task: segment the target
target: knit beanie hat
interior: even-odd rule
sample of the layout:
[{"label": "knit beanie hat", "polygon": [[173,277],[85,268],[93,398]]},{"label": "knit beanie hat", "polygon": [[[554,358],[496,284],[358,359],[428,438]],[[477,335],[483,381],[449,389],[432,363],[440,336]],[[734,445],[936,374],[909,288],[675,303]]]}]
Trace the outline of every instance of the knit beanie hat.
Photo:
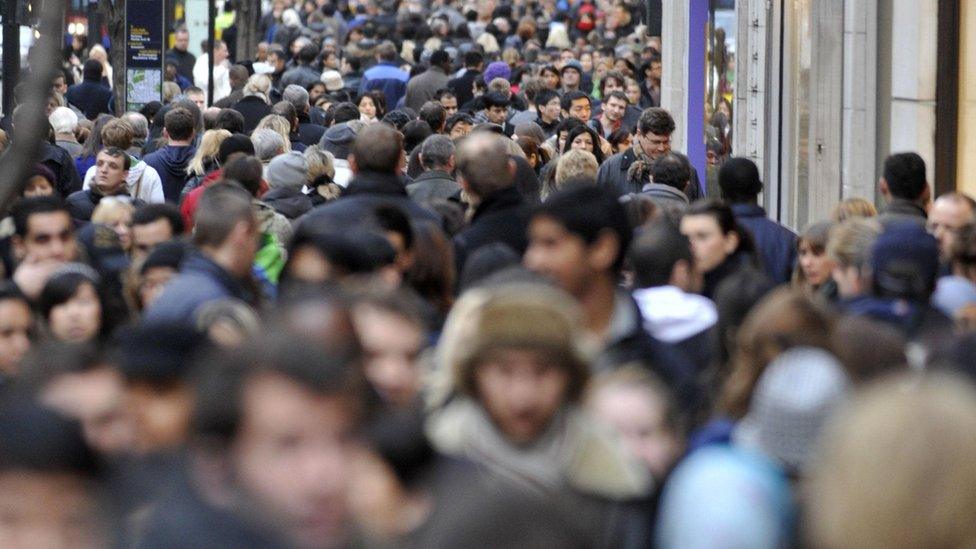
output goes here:
[{"label": "knit beanie hat", "polygon": [[486,85],[496,78],[502,78],[506,80],[509,80],[511,76],[511,70],[508,64],[502,61],[497,61],[489,64],[487,68],[485,69],[483,78]]},{"label": "knit beanie hat", "polygon": [[848,378],[841,364],[833,355],[819,348],[797,347],[784,352],[772,362],[761,376],[753,394],[750,409],[733,434],[733,440],[738,445],[756,450],[776,460],[789,470],[802,471],[814,453],[821,429],[832,412],[846,397],[849,387]]},{"label": "knit beanie hat", "polygon": [[349,155],[352,145],[356,137],[356,133],[348,123],[340,123],[331,127],[324,133],[320,143],[322,149],[331,153],[338,159],[346,159]]},{"label": "knit beanie hat", "polygon": [[269,185],[272,189],[279,188],[289,188],[301,190],[307,181],[306,175],[307,173],[305,159],[302,153],[295,151],[291,151],[277,156],[272,159],[268,166],[266,176]]}]

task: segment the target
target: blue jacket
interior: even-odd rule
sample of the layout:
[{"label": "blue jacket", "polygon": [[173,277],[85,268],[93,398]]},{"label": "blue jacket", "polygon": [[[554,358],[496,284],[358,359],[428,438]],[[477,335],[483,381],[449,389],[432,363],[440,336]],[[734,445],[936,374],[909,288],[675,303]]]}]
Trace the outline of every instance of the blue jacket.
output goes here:
[{"label": "blue jacket", "polygon": [[188,164],[192,159],[197,149],[193,145],[187,146],[167,146],[146,155],[143,159],[146,164],[154,168],[160,176],[162,182],[164,195],[167,202],[174,203],[178,202],[182,190],[188,179],[186,169]]},{"label": "blue jacket", "polygon": [[145,317],[146,322],[177,323],[191,326],[195,325],[195,316],[200,306],[213,301],[234,298],[250,302],[251,298],[239,281],[218,264],[201,253],[195,252],[185,259],[181,267],[181,272],[166,285],[161,295],[146,312]]},{"label": "blue jacket", "polygon": [[794,232],[782,225],[768,218],[764,209],[756,204],[741,203],[731,205],[737,223],[749,231],[755,242],[757,251],[763,262],[764,270],[776,284],[782,284],[790,281],[794,267],[797,261],[797,236]]},{"label": "blue jacket", "polygon": [[359,87],[359,93],[375,90],[379,90],[384,93],[387,107],[391,110],[405,94],[409,77],[408,73],[399,69],[394,62],[381,62],[365,72]]},{"label": "blue jacket", "polygon": [[97,81],[87,80],[81,83],[73,85],[66,92],[65,99],[84,113],[89,120],[95,120],[99,114],[113,114],[112,102],[113,98],[113,93],[111,89]]}]

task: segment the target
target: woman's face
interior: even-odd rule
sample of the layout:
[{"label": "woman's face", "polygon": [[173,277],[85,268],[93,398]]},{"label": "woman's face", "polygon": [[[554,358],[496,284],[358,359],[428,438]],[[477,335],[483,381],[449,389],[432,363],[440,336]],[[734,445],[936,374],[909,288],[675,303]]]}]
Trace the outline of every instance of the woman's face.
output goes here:
[{"label": "woman's face", "polygon": [[581,133],[574,138],[571,144],[571,149],[578,150],[576,149],[587,151],[592,153],[594,145],[592,138],[588,133]]},{"label": "woman's face", "polygon": [[132,215],[130,211],[121,210],[114,217],[104,224],[111,227],[118,236],[123,250],[129,251],[132,243]]},{"label": "woman's face", "polygon": [[560,83],[560,78],[558,74],[553,71],[546,71],[543,76],[545,85],[548,89],[554,90],[558,90]]},{"label": "woman's face", "polygon": [[639,85],[635,82],[627,86],[625,94],[626,94],[628,100],[631,105],[638,105],[640,101],[641,91]]},{"label": "woman's face", "polygon": [[806,240],[802,240],[799,246],[799,261],[800,267],[807,282],[814,287],[819,287],[830,279],[834,264],[829,258],[822,248],[814,249]]},{"label": "woman's face", "polygon": [[50,182],[45,178],[38,175],[30,177],[24,190],[23,196],[27,198],[42,196],[54,196],[54,189]]},{"label": "woman's face", "polygon": [[591,53],[583,53],[580,57],[580,62],[585,72],[591,72],[593,69],[593,57]]},{"label": "woman's face", "polygon": [[309,92],[309,100],[310,104],[314,105],[316,100],[320,97],[325,93],[325,85],[320,83],[313,86]]},{"label": "woman's face", "polygon": [[334,53],[330,53],[325,55],[323,59],[323,63],[325,67],[338,70],[340,68],[340,64],[338,56]]},{"label": "woman's face", "polygon": [[63,342],[76,343],[91,341],[98,335],[101,325],[102,308],[96,291],[92,283],[86,282],[80,285],[73,296],[63,303],[52,308],[49,317],[49,323],[50,329],[55,338]]},{"label": "woman's face", "polygon": [[703,274],[709,272],[716,268],[730,255],[735,252],[739,241],[738,235],[734,232],[724,234],[716,219],[710,215],[687,215],[681,219],[680,230],[689,240],[697,267]]},{"label": "woman's face", "polygon": [[359,108],[361,115],[367,118],[372,119],[376,117],[376,107],[373,99],[367,96],[362,98],[359,103]]}]

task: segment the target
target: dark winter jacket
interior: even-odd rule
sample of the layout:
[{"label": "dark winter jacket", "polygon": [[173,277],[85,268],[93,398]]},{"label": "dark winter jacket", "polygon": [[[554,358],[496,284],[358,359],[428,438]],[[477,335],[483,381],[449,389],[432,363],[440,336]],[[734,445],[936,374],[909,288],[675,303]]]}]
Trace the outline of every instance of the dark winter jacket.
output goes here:
[{"label": "dark winter jacket", "polygon": [[360,93],[376,90],[382,91],[385,96],[387,108],[391,111],[405,94],[409,77],[408,73],[400,69],[392,62],[381,62],[366,71],[358,89]]},{"label": "dark winter jacket", "polygon": [[486,197],[476,208],[469,226],[454,237],[455,256],[458,272],[462,272],[465,263],[470,254],[484,245],[499,242],[506,244],[521,257],[527,247],[526,232],[530,213],[529,207],[514,185]]},{"label": "dark winter jacket", "polygon": [[291,220],[297,219],[312,209],[313,206],[312,199],[297,189],[286,187],[278,187],[269,191],[262,196],[262,201],[273,208],[277,212]]},{"label": "dark winter jacket", "polygon": [[731,205],[737,223],[750,233],[754,241],[759,255],[762,260],[765,271],[772,280],[778,284],[789,282],[797,260],[797,236],[794,232],[782,225],[768,218],[764,209],[756,204],[741,203]]},{"label": "dark winter jacket", "polygon": [[249,135],[257,126],[261,119],[268,115],[272,112],[271,106],[261,98],[256,96],[249,96],[243,98],[231,107],[233,109],[241,113],[244,118],[244,133]]},{"label": "dark winter jacket", "polygon": [[81,83],[70,86],[65,95],[65,99],[84,113],[89,120],[95,120],[99,114],[112,114],[113,110],[112,106],[113,94],[112,90],[97,81],[86,80]]},{"label": "dark winter jacket", "polygon": [[197,150],[193,145],[187,146],[167,146],[145,156],[143,161],[157,171],[160,176],[166,201],[174,204],[179,202],[181,192],[188,178],[186,170],[187,166]]},{"label": "dark winter jacket", "polygon": [[406,190],[411,199],[419,203],[425,204],[438,199],[447,200],[456,195],[460,190],[460,186],[448,173],[441,170],[431,170],[421,174],[411,183],[407,185]]},{"label": "dark winter jacket", "polygon": [[[81,225],[91,221],[92,214],[104,196],[95,192],[91,187],[90,189],[78,191],[68,196],[66,200],[66,204],[76,225]],[[136,207],[143,206],[145,202],[141,200],[132,200],[132,204]],[[122,196],[129,198],[127,194]]]},{"label": "dark winter jacket", "polygon": [[82,181],[77,170],[75,161],[65,149],[51,144],[46,141],[41,141],[39,145],[40,149],[39,161],[54,172],[55,176],[56,189],[63,199],[72,193],[82,189]]},{"label": "dark winter jacket", "polygon": [[195,326],[195,315],[201,306],[212,301],[234,298],[249,302],[252,298],[245,289],[241,281],[236,279],[222,267],[200,252],[193,252],[182,264],[181,272],[166,285],[160,298],[146,311],[145,322],[175,323],[191,326]]},{"label": "dark winter jacket", "polygon": [[280,85],[282,90],[289,85],[298,85],[306,89],[312,84],[320,81],[321,74],[309,65],[300,65],[285,71],[282,77]]},{"label": "dark winter jacket", "polygon": [[317,123],[313,123],[307,113],[298,113],[299,122],[298,135],[300,140],[304,145],[309,146],[315,145],[319,143],[326,131],[325,127]]},{"label": "dark winter jacket", "polygon": [[187,51],[181,51],[171,48],[165,52],[165,61],[172,61],[176,62],[178,74],[191,82],[193,81],[193,68],[196,62],[195,55]]}]

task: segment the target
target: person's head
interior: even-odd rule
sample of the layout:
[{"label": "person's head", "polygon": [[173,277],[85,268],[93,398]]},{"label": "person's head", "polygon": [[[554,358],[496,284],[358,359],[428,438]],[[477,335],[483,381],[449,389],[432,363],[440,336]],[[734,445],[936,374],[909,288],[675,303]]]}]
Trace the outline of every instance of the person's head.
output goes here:
[{"label": "person's head", "polygon": [[832,273],[835,265],[826,252],[827,245],[831,230],[834,226],[834,222],[820,222],[810,225],[799,237],[797,243],[798,268],[794,274],[794,284],[814,290],[831,280]]},{"label": "person's head", "polygon": [[232,90],[240,90],[244,87],[248,80],[249,76],[247,68],[242,65],[232,65],[228,71],[229,80]]},{"label": "person's head", "polygon": [[318,48],[313,44],[305,44],[298,52],[296,59],[299,64],[309,66],[314,63],[319,53]]},{"label": "person's head", "polygon": [[874,204],[863,198],[854,197],[846,199],[837,204],[832,213],[831,218],[834,222],[839,223],[855,217],[869,218],[877,216],[877,211]]},{"label": "person's head", "polygon": [[265,74],[253,74],[248,80],[244,87],[243,92],[244,97],[256,96],[262,99],[267,103],[270,103],[269,95],[272,85],[271,79]]},{"label": "person's head", "polygon": [[382,62],[395,62],[397,58],[397,51],[395,45],[391,42],[382,42],[376,49],[376,55],[378,60]]},{"label": "person's head", "polygon": [[128,253],[131,249],[132,243],[132,216],[135,208],[127,196],[119,197],[107,196],[101,200],[93,212],[91,219],[92,223],[109,227],[115,232],[118,237],[121,248]]},{"label": "person's head", "polygon": [[112,196],[127,192],[126,181],[129,171],[131,160],[125,150],[115,147],[107,147],[98,153],[95,164],[96,170],[93,186],[96,191],[103,196]]},{"label": "person's head", "polygon": [[[299,125],[298,110],[297,112],[293,104],[285,100],[283,100],[274,104],[271,111],[272,115],[283,118],[288,124],[289,134],[293,133],[297,133]],[[264,127],[272,127],[267,125]]]},{"label": "person's head", "polygon": [[831,339],[835,318],[825,305],[804,293],[784,287],[770,293],[757,304],[748,315],[736,335],[736,342],[731,359],[731,370],[722,387],[718,402],[718,409],[732,418],[740,419],[748,412],[757,383],[769,364],[786,350],[797,347],[814,347],[820,349],[831,350]]},{"label": "person's head", "polygon": [[732,203],[752,203],[756,201],[758,194],[762,191],[763,187],[758,168],[752,160],[740,157],[727,160],[719,170],[719,185],[721,190],[722,198]]},{"label": "person's head", "polygon": [[133,140],[144,140],[148,135],[148,129],[149,125],[146,116],[138,112],[126,112],[121,118],[127,122],[128,122],[132,129]]},{"label": "person's head", "polygon": [[833,262],[832,278],[837,285],[839,296],[843,298],[855,297],[868,291],[868,281],[870,274],[869,260],[872,247],[881,231],[881,225],[872,219],[856,217],[847,220],[833,227],[829,234],[826,250],[828,258]]},{"label": "person's head", "polygon": [[60,199],[54,196],[42,196],[31,198],[26,198],[17,202],[11,210],[16,232],[12,238],[16,258],[21,261],[40,261],[51,260],[59,262],[73,261],[78,256],[78,246],[70,212]]},{"label": "person's head", "polygon": [[368,119],[380,119],[385,115],[386,111],[385,99],[381,92],[377,93],[373,92],[367,92],[358,97],[356,105],[359,111],[360,115]]},{"label": "person's head", "polygon": [[938,244],[935,238],[929,234],[919,224],[907,222],[887,224],[871,248],[871,270],[872,292],[875,297],[906,300],[918,303],[927,303],[935,287],[939,272]]},{"label": "person's head", "polygon": [[426,121],[422,120],[411,120],[400,130],[404,137],[403,144],[405,152],[409,154],[413,152],[416,147],[423,143],[423,141],[435,133]]},{"label": "person's head", "polygon": [[173,142],[186,142],[192,140],[195,133],[197,120],[190,111],[182,108],[173,108],[166,113],[164,117],[164,134]]},{"label": "person's head", "polygon": [[576,148],[570,150],[559,156],[555,168],[554,189],[544,189],[544,199],[554,192],[565,187],[569,183],[575,181],[589,181],[596,182],[599,169],[599,163],[593,153],[584,149]]},{"label": "person's head", "polygon": [[644,465],[655,479],[664,479],[684,451],[683,434],[677,412],[677,403],[667,386],[641,365],[635,364],[597,377],[587,392],[587,409],[598,419],[611,426],[621,436],[631,455]]},{"label": "person's head", "polygon": [[107,122],[102,128],[100,133],[103,147],[111,147],[120,149],[124,151],[131,147],[134,135],[134,131],[130,123],[125,118],[116,118]]},{"label": "person's head", "polygon": [[175,31],[174,49],[185,52],[187,50],[189,43],[189,31],[185,28],[181,27]]},{"label": "person's head", "polygon": [[487,413],[496,429],[514,445],[528,445],[544,432],[555,415],[566,406],[578,402],[589,376],[588,354],[582,342],[580,311],[572,299],[556,289],[544,285],[522,283],[472,289],[461,296],[448,318],[438,351],[453,380],[454,387],[461,394],[477,402]]},{"label": "person's head", "polygon": [[418,113],[419,119],[427,123],[435,133],[443,133],[443,129],[448,115],[447,111],[439,101],[428,101],[422,105]]},{"label": "person's head", "polygon": [[416,404],[422,385],[422,374],[419,362],[420,354],[425,347],[425,330],[422,318],[414,301],[405,294],[371,290],[353,296],[352,318],[365,354],[364,373],[373,390],[377,392],[384,403],[392,408],[404,408]]},{"label": "person's head", "polygon": [[220,110],[214,122],[213,129],[220,130],[225,130],[232,134],[235,133],[243,133],[245,126],[245,121],[243,116],[239,111],[229,108],[220,109]]},{"label": "person's head", "polygon": [[193,103],[199,111],[201,111],[206,108],[206,101],[207,95],[205,91],[200,88],[195,86],[192,86],[185,89],[183,93],[187,100]]},{"label": "person's head", "polygon": [[634,274],[634,284],[636,288],[647,288],[671,285],[691,292],[696,286],[696,267],[689,240],[671,223],[665,220],[652,223],[639,231],[630,247],[628,258]]},{"label": "person's head", "polygon": [[51,336],[57,340],[70,343],[92,342],[102,334],[107,335],[109,327],[104,318],[106,312],[105,301],[101,293],[100,280],[94,270],[84,264],[68,264],[51,276],[45,284],[38,301],[39,310]]},{"label": "person's head", "polygon": [[9,281],[0,284],[0,373],[4,376],[16,376],[19,372],[21,362],[31,348],[35,334],[33,308],[28,300],[14,283]]},{"label": "person's head", "polygon": [[405,164],[405,157],[403,147],[403,138],[399,132],[389,125],[377,123],[363,128],[355,138],[349,158],[350,168],[356,173],[370,171],[389,174],[397,174],[402,170]]},{"label": "person's head", "polygon": [[301,114],[307,113],[310,107],[309,102],[309,96],[308,91],[304,88],[296,84],[290,84],[282,93],[282,99],[291,104],[294,108],[296,113]]},{"label": "person's head", "polygon": [[546,88],[555,91],[560,90],[562,85],[561,81],[561,77],[558,69],[552,65],[545,65],[540,71],[540,75]]},{"label": "person's head", "polygon": [[628,105],[628,101],[625,95],[620,91],[614,91],[605,96],[603,104],[603,114],[610,122],[615,123],[623,119],[625,113]]},{"label": "person's head", "polygon": [[56,135],[57,134],[73,135],[78,123],[78,117],[72,110],[66,107],[56,107],[49,116],[48,119]]},{"label": "person's head", "polygon": [[632,237],[632,233],[622,206],[613,194],[597,186],[580,186],[567,189],[550,196],[532,215],[528,230],[529,245],[522,262],[527,268],[544,276],[575,297],[582,298],[598,283],[614,284]]},{"label": "person's head", "polygon": [[[226,181],[232,181],[238,184],[246,190],[252,197],[256,197],[260,190],[262,179],[262,175],[264,168],[261,162],[257,158],[244,155],[234,155],[227,162],[223,170],[223,176]],[[304,167],[304,161],[300,154],[298,156],[301,162]],[[270,172],[270,165],[268,169]]]},{"label": "person's head", "polygon": [[214,43],[213,54],[214,64],[223,63],[228,57],[229,51],[227,46],[225,42],[221,40],[216,40]]},{"label": "person's head", "polygon": [[474,122],[471,116],[465,113],[459,113],[450,117],[445,124],[445,132],[452,140],[457,141],[468,135],[472,130],[474,126]]},{"label": "person's head", "polygon": [[651,167],[651,174],[654,183],[666,185],[684,192],[691,178],[691,169],[684,159],[674,153],[666,153],[655,160]]},{"label": "person's head", "polygon": [[191,420],[190,454],[215,465],[212,472],[199,471],[193,480],[218,492],[215,499],[234,509],[258,513],[264,522],[287,538],[288,543],[301,547],[344,546],[351,534],[347,500],[351,491],[352,466],[360,449],[358,431],[363,411],[362,394],[364,385],[356,357],[346,346],[329,347],[289,334],[272,334],[233,350],[227,350],[201,361],[202,369],[196,388],[196,403]]},{"label": "person's head", "polygon": [[624,92],[629,104],[636,106],[640,104],[642,93],[640,84],[635,80],[631,78],[626,78],[625,92]]},{"label": "person's head", "polygon": [[[832,416],[822,436],[821,450],[807,479],[804,512],[805,545],[821,547],[855,545],[862,547],[965,546],[976,540],[976,531],[967,514],[976,504],[973,494],[967,490],[950,490],[949,486],[966,486],[976,481],[976,467],[968,457],[976,450],[976,399],[969,381],[946,374],[921,374],[914,372],[900,375],[872,385]],[[940,504],[919,507],[918,502],[928,499],[938,500]]]},{"label": "person's head", "polygon": [[133,243],[131,252],[133,260],[139,260],[145,258],[155,247],[164,242],[174,239],[183,233],[184,227],[183,219],[176,207],[170,204],[160,203],[158,204],[148,204],[141,206],[134,211],[132,217],[132,237]]},{"label": "person's head", "polygon": [[562,149],[563,153],[573,150],[580,150],[588,152],[594,155],[597,160],[598,164],[602,164],[604,159],[599,135],[593,129],[586,125],[580,124],[571,129],[568,133]]},{"label": "person's head", "polygon": [[679,230],[689,239],[696,264],[703,274],[709,272],[721,265],[728,257],[739,251],[743,241],[743,236],[730,207],[718,200],[710,199],[691,204],[682,217]]},{"label": "person's head", "polygon": [[6,547],[102,547],[112,545],[111,522],[98,481],[101,472],[96,455],[86,442],[81,426],[76,422],[32,399],[21,396],[7,395],[0,405],[3,415],[0,421],[0,508],[6,518],[0,525],[0,544]]},{"label": "person's head", "polygon": [[251,203],[253,196],[238,185],[219,183],[207,188],[201,196],[194,218],[194,243],[231,273],[241,277],[250,273],[254,257],[257,250],[259,228]]},{"label": "person's head", "polygon": [[957,234],[964,228],[976,223],[976,201],[963,193],[950,193],[941,196],[934,202],[928,213],[926,228],[939,241],[940,255],[943,261],[947,260]]},{"label": "person's head", "polygon": [[27,198],[38,196],[54,196],[56,192],[56,182],[54,173],[48,167],[39,163],[34,165],[32,172],[29,176],[24,186],[21,196]]},{"label": "person's head", "polygon": [[506,95],[500,92],[490,92],[484,95],[485,112],[485,116],[489,122],[499,125],[504,125],[507,120],[510,100]]},{"label": "person's head", "polygon": [[539,117],[543,121],[547,123],[552,123],[560,118],[562,107],[562,103],[561,98],[557,91],[546,89],[541,91],[536,95],[535,100],[536,109]]},{"label": "person's head", "polygon": [[635,145],[646,155],[651,159],[655,159],[671,151],[671,136],[675,129],[675,124],[674,120],[668,111],[660,108],[650,108],[643,111],[638,121],[635,133]]},{"label": "person's head", "polygon": [[455,146],[453,141],[449,137],[442,135],[432,135],[425,140],[420,149],[420,161],[424,168],[429,171],[434,170],[441,170],[449,173],[453,172],[455,164]]},{"label": "person's head", "polygon": [[561,74],[562,86],[566,89],[575,90],[579,88],[582,77],[582,66],[578,61],[572,60],[564,65],[561,70]]},{"label": "person's head", "polygon": [[131,286],[127,289],[131,304],[137,310],[146,310],[159,298],[165,286],[178,272],[188,248],[183,242],[175,240],[166,240],[155,246],[139,260],[138,276],[130,280]]},{"label": "person's head", "polygon": [[575,90],[563,94],[561,101],[561,106],[564,116],[574,118],[584,123],[589,121],[591,113],[591,101],[589,96],[583,92]]},{"label": "person's head", "polygon": [[254,153],[257,159],[262,162],[268,162],[277,155],[284,153],[286,148],[285,139],[279,132],[269,128],[260,128],[253,131],[250,137],[254,147]]},{"label": "person's head", "polygon": [[456,160],[459,184],[469,194],[479,201],[512,185],[516,167],[514,162],[509,156],[505,138],[490,132],[477,132],[466,137],[459,143],[456,153]]},{"label": "person's head", "polygon": [[86,60],[83,67],[83,77],[85,81],[93,81],[97,82],[101,80],[103,72],[103,63],[97,60],[91,58]]},{"label": "person's head", "polygon": [[892,154],[885,159],[882,178],[879,183],[880,191],[886,200],[900,199],[923,204],[927,202],[929,197],[929,189],[926,177],[926,166],[924,160],[916,153],[910,152]]},{"label": "person's head", "polygon": [[439,91],[435,96],[435,101],[439,102],[445,111],[445,119],[453,116],[458,113],[459,106],[457,97],[451,91],[444,89]]}]

